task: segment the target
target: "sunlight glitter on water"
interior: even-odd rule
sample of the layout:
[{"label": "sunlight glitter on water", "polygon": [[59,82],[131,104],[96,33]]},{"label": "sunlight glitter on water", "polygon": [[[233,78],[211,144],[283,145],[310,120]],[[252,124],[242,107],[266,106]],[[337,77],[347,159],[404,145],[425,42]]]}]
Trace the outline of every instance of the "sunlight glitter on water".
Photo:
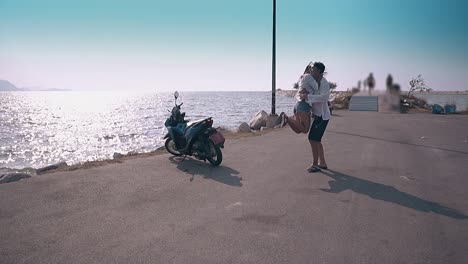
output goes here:
[{"label": "sunlight glitter on water", "polygon": [[[12,92],[0,93],[0,167],[18,168],[31,167],[37,168],[66,161],[69,165],[88,161],[112,159],[115,152],[125,154],[129,152],[149,152],[163,146],[163,137],[165,133],[164,122],[168,115],[167,110],[172,108],[174,101],[171,93],[131,92]],[[178,102],[184,102],[183,111],[187,112],[187,119],[193,119],[210,116],[214,117],[215,127],[219,126],[234,130],[243,122],[248,121],[259,110],[269,110],[271,100],[268,92],[225,92],[221,93],[211,92],[183,92]],[[277,112],[292,110],[294,99],[277,96]]]}]

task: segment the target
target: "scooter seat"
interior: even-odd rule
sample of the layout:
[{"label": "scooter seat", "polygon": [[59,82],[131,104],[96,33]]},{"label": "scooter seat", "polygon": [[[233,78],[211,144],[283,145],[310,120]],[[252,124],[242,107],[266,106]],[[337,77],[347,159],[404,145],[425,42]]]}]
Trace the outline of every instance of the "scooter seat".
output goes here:
[{"label": "scooter seat", "polygon": [[208,118],[207,118],[195,120],[187,123],[187,128],[194,126],[203,122],[211,118],[212,117]]}]

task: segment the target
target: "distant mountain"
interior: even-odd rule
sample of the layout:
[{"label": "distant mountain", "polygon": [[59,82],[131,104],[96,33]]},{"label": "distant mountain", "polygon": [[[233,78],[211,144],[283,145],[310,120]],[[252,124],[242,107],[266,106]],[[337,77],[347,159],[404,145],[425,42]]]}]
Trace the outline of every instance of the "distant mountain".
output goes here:
[{"label": "distant mountain", "polygon": [[23,87],[25,88],[21,88],[20,90],[25,91],[71,91],[73,90],[67,89],[52,88],[48,88],[32,87]]},{"label": "distant mountain", "polygon": [[15,85],[8,81],[4,80],[0,80],[0,91],[20,91],[20,89],[15,86]]},{"label": "distant mountain", "polygon": [[70,89],[64,89],[56,88],[53,88],[49,89],[45,89],[41,91],[73,91]]},{"label": "distant mountain", "polygon": [[15,86],[15,85],[8,81],[0,79],[0,91],[72,91],[69,89],[65,89],[49,88],[31,87],[19,88]]}]

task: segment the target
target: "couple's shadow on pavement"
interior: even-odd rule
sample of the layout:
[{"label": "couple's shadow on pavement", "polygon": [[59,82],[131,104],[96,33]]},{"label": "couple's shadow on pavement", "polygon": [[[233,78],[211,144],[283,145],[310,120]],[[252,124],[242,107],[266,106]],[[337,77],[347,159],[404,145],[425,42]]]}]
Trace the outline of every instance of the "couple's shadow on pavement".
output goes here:
[{"label": "couple's shadow on pavement", "polygon": [[330,189],[321,189],[322,191],[330,193],[339,193],[347,190],[351,190],[357,193],[365,195],[377,200],[381,200],[397,204],[423,212],[432,212],[452,218],[457,219],[468,219],[468,216],[456,210],[442,205],[438,203],[422,199],[413,195],[401,191],[391,186],[378,183],[358,178],[334,171],[330,170],[321,170],[322,173],[333,179],[334,180],[328,182]]},{"label": "couple's shadow on pavement", "polygon": [[228,167],[224,166],[214,167],[208,163],[197,160],[187,157],[185,159],[182,157],[173,157],[168,158],[174,164],[176,164],[177,169],[191,176],[190,181],[193,181],[195,176],[199,175],[206,179],[210,179],[227,185],[238,187],[242,187],[242,177],[237,176],[240,172]]}]

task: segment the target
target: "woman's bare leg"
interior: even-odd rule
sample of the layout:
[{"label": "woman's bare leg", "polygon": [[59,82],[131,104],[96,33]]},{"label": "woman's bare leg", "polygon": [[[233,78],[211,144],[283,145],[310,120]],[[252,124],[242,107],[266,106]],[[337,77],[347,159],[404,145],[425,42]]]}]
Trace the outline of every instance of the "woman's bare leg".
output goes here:
[{"label": "woman's bare leg", "polygon": [[310,126],[310,113],[302,112],[300,112],[295,114],[294,118],[287,118],[287,122],[290,126],[292,130],[298,134],[301,133],[308,133]]},{"label": "woman's bare leg", "polygon": [[308,133],[310,128],[311,116],[310,112],[302,112],[298,114],[299,122],[300,120],[303,130],[302,128],[302,133],[306,134]]},{"label": "woman's bare leg", "polygon": [[294,118],[288,118],[288,123],[292,130],[298,134],[302,133],[302,127],[301,122],[300,122]]}]

